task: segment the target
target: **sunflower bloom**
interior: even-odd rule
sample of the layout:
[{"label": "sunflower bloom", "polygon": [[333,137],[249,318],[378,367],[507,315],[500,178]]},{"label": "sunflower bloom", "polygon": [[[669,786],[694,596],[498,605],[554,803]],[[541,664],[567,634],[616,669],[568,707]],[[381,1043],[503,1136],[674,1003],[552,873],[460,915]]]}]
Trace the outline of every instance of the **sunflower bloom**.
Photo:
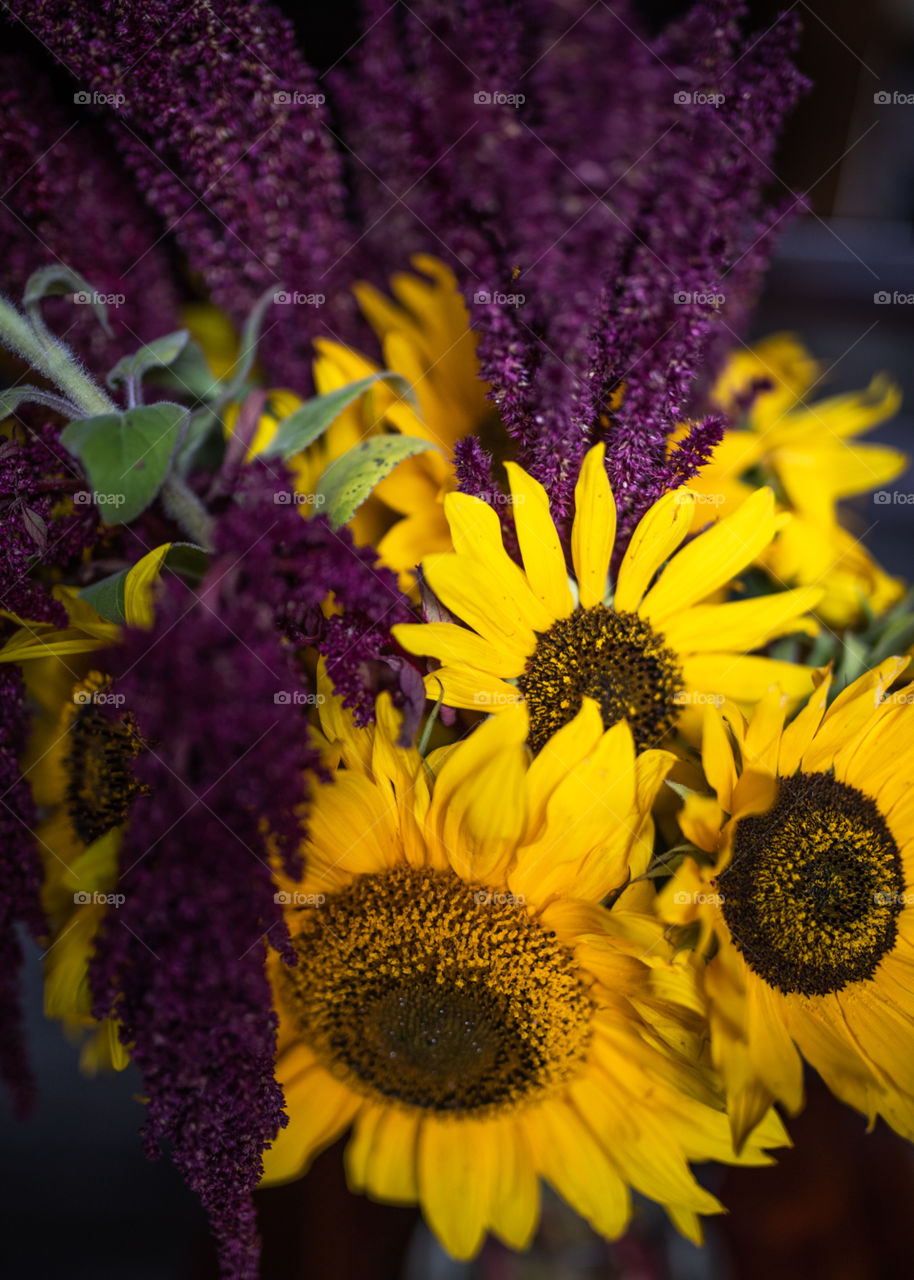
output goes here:
[{"label": "sunflower bloom", "polygon": [[[596,705],[590,702],[530,765],[525,708],[487,720],[462,742],[421,759],[415,750],[397,748],[398,721],[384,695],[375,729],[357,731],[332,696],[320,710],[331,750],[345,767],[315,796],[306,848],[306,878],[281,892],[298,966],[272,965],[280,1021],[277,1075],[285,1091],[290,1123],[264,1155],[267,1184],[298,1177],[318,1151],[352,1128],[345,1160],[350,1186],[384,1201],[420,1204],[429,1224],[452,1255],[471,1258],[489,1230],[514,1249],[527,1247],[539,1217],[539,1178],[550,1182],[600,1233],[617,1238],[630,1220],[630,1186],[662,1202],[679,1229],[698,1239],[698,1215],[720,1208],[687,1168],[689,1158],[734,1159],[726,1118],[712,1088],[673,1044],[698,1042],[703,1026],[687,967],[668,963],[660,923],[649,915],[604,909],[600,900],[646,866],[652,843],[651,803],[674,759],[663,751],[637,755],[627,724],[604,731]],[[755,1164],[782,1135],[773,1113],[745,1156]]]},{"label": "sunflower bloom", "polygon": [[784,699],[773,691],[759,706],[747,726],[738,713],[707,712],[703,746],[704,768],[715,794],[688,794],[679,819],[687,839],[711,856],[710,866],[688,858],[660,900],[665,918],[679,924],[699,924],[704,948],[714,939],[710,960],[697,960],[709,1003],[712,1057],[725,1081],[735,1140],[741,1142],[775,1099],[795,1113],[803,1103],[802,1058],[811,1063],[836,1095],[874,1121],[879,1114],[903,1136],[914,1139],[914,1068],[909,1050],[914,1021],[914,684],[888,698],[884,694],[909,660],[893,657],[849,686],[826,711],[827,679],[786,729]]},{"label": "sunflower bloom", "polygon": [[25,666],[30,695],[38,707],[23,770],[44,817],[36,832],[44,866],[42,905],[50,927],[50,940],[44,963],[44,1010],[47,1017],[60,1019],[68,1032],[82,1044],[81,1065],[87,1070],[125,1067],[129,1058],[118,1038],[116,1020],[93,1018],[88,968],[105,914],[117,901],[118,856],[123,828],[137,787],[130,764],[143,748],[132,715],[121,712],[106,676],[94,669],[76,681],[70,665],[54,655]]},{"label": "sunflower bloom", "polygon": [[[857,438],[898,412],[900,389],[884,375],[876,376],[867,389],[807,402],[821,376],[818,365],[793,336],[776,333],[751,349],[733,354],[718,381],[711,399],[729,414],[742,418],[741,426],[729,430],[689,485],[726,515],[751,494],[759,481],[773,485],[783,506],[794,515],[759,560],[780,581],[795,585],[822,584],[826,591],[817,611],[832,626],[853,625],[860,617],[862,602],[879,615],[903,595],[903,584],[888,575],[839,520],[837,504],[844,499],[877,489],[893,480],[907,466],[907,457],[892,447],[864,442]],[[756,395],[746,413],[740,411],[740,399],[761,380],[770,384]]]},{"label": "sunflower bloom", "polygon": [[506,463],[523,570],[505,552],[498,517],[489,505],[464,494],[450,494],[444,503],[456,552],[425,558],[422,568],[427,581],[447,610],[467,623],[401,624],[392,633],[408,652],[438,659],[443,664],[425,680],[429,695],[456,707],[500,712],[523,700],[529,708],[531,745],[536,750],[578,711],[585,696],[598,701],[605,726],[627,719],[640,749],[655,745],[704,700],[724,696],[750,706],[777,680],[799,701],[812,689],[810,670],[749,653],[777,635],[816,629],[805,614],[822,596],[817,587],[727,603],[703,603],[730,583],[771,541],[778,525],[771,490],[758,490],[734,512],[680,548],[692,525],[695,498],[688,489],[666,494],[651,507],[635,530],[613,583],[608,579],[617,523],[615,505],[599,444],[586,455],[576,488],[571,547],[575,581],[571,583],[544,489],[516,464]]}]

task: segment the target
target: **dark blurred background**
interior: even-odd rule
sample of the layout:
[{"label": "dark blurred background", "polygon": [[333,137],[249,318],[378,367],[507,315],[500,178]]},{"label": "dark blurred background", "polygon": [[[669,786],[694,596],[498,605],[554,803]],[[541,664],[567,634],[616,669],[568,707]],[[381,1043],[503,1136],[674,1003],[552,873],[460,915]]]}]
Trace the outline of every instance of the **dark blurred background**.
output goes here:
[{"label": "dark blurred background", "polygon": [[[265,1245],[263,1280],[576,1280],[581,1277],[627,1280],[752,1280],[777,1274],[780,1280],[890,1280],[911,1274],[909,1224],[914,1216],[914,1165],[910,1149],[881,1126],[867,1137],[861,1117],[837,1105],[813,1079],[806,1112],[790,1127],[795,1145],[772,1170],[710,1172],[710,1182],[732,1211],[709,1225],[709,1247],[702,1252],[670,1236],[654,1208],[642,1204],[627,1240],[608,1247],[555,1203],[547,1202],[542,1230],[530,1255],[522,1259],[490,1246],[472,1269],[451,1263],[438,1252],[412,1211],[386,1209],[347,1195],[338,1148],[324,1154],[307,1180],[259,1196]],[[806,192],[810,210],[786,227],[756,316],[752,338],[785,329],[800,334],[825,369],[816,395],[864,387],[880,369],[891,372],[906,392],[903,412],[871,437],[914,453],[911,410],[914,399],[914,0],[799,0],[805,31],[798,61],[815,84],[788,126],[772,182],[773,193]],[[18,1125],[0,1100],[4,1191],[0,1199],[0,1276],[5,1280],[205,1280],[214,1274],[204,1217],[167,1158],[148,1164],[136,1136],[142,1120],[138,1079],[131,1069],[113,1078],[82,1078],[77,1069],[77,1052],[41,1014],[40,958],[31,946],[28,979],[29,1032],[41,1097],[32,1118]],[[869,498],[856,500],[851,519],[889,572],[913,577],[914,477],[909,471],[893,486],[900,500],[877,505]],[[311,7],[306,16],[286,4],[310,60],[326,72],[359,38],[357,5],[338,3]],[[656,26],[686,7],[645,1],[641,8]],[[759,2],[748,6],[755,26],[764,26],[782,6]],[[893,301],[876,303],[876,293],[888,293]]]}]

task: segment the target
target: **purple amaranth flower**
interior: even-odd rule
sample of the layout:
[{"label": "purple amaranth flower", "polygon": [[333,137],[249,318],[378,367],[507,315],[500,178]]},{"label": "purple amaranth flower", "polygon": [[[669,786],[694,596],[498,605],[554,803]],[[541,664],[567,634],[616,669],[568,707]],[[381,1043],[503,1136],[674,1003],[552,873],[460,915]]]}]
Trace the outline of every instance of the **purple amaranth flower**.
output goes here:
[{"label": "purple amaranth flower", "polygon": [[36,936],[42,933],[44,926],[40,903],[41,868],[37,845],[33,834],[36,818],[31,792],[20,770],[19,759],[25,747],[29,726],[29,717],[24,702],[24,685],[21,671],[12,664],[0,664],[0,1071],[9,1088],[18,1111],[24,1114],[32,1098],[34,1087],[25,1052],[18,985],[23,956],[16,929],[21,922]]},{"label": "purple amaranth flower", "polygon": [[720,426],[706,421],[691,447],[668,460],[668,441],[679,420],[694,415],[695,379],[739,327],[781,211],[769,212],[764,198],[774,140],[802,85],[789,57],[797,25],[786,17],[755,41],[740,31],[741,5],[704,3],[655,41],[627,7],[541,0],[522,7],[493,3],[470,6],[461,15],[434,0],[388,7],[378,1],[369,13],[376,23],[338,89],[348,140],[362,168],[359,186],[369,245],[382,260],[392,192],[400,196],[394,220],[400,243],[413,249],[432,235],[458,275],[480,338],[480,367],[508,429],[519,441],[518,459],[548,487],[557,516],[567,515],[578,465],[588,445],[603,437],[624,533],[662,491],[688,477],[686,464],[711,448]]},{"label": "purple amaranth flower", "polygon": [[30,622],[47,622],[63,628],[67,625],[67,612],[35,575],[45,564],[60,569],[74,563],[97,536],[98,522],[94,508],[89,503],[68,509],[65,500],[84,483],[73,462],[59,442],[56,428],[46,424],[25,434],[20,426],[7,438],[0,440],[0,608]]},{"label": "purple amaranth flower", "polygon": [[[303,520],[296,507],[274,503],[275,493],[292,482],[257,463],[217,524],[215,559],[195,594],[173,583],[160,600],[153,632],[134,633],[112,660],[112,675],[146,748],[135,765],[142,792],[135,799],[122,850],[119,888],[126,900],[107,920],[92,967],[97,1013],[116,1015],[149,1097],[145,1140],[151,1155],[167,1139],[180,1169],[209,1212],[225,1276],[247,1280],[257,1276],[257,1235],[250,1193],[261,1175],[261,1152],[285,1122],[282,1095],[273,1075],[276,1023],[265,965],[268,944],[293,962],[272,875],[272,859],[280,857],[288,874],[299,874],[308,773],[320,772],[319,754],[309,741],[306,709],[315,696],[297,656],[300,644],[316,642],[362,721],[370,714],[366,678],[395,687],[406,710],[417,675],[400,657],[382,652],[392,623],[410,617],[393,575],[373,568],[371,554],[322,519]],[[326,623],[321,607],[331,590],[345,612]]]},{"label": "purple amaranth flower", "polygon": [[291,26],[273,5],[237,0],[218,6],[169,0],[126,6],[118,0],[106,0],[89,11],[62,0],[16,0],[8,8],[64,65],[81,91],[116,104],[102,107],[112,136],[138,188],[174,236],[216,303],[240,325],[255,299],[271,286],[307,300],[280,306],[270,314],[262,357],[269,376],[305,390],[310,380],[311,340],[317,332],[329,332],[356,309],[347,288],[340,288],[336,268],[346,245],[340,160],[329,132],[322,94],[313,73],[295,47]]},{"label": "purple amaranth flower", "polygon": [[74,103],[67,112],[55,98],[46,77],[24,56],[6,55],[0,58],[0,150],[5,191],[0,208],[0,289],[18,303],[29,275],[38,268],[59,263],[79,271],[100,295],[107,299],[111,339],[106,336],[90,306],[54,298],[43,305],[48,322],[96,373],[103,374],[124,354],[178,326],[177,288],[160,224],[144,205],[105,131],[94,121],[73,116]]},{"label": "purple amaranth flower", "polygon": [[477,436],[469,436],[457,442],[455,446],[455,464],[458,486],[461,491],[487,500],[495,487],[492,472],[492,455],[482,447]]}]

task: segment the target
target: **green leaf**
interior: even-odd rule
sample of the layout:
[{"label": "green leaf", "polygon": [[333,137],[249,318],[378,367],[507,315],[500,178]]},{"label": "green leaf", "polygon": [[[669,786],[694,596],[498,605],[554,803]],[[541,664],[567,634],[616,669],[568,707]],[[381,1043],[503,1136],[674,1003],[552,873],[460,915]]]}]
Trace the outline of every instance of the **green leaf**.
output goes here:
[{"label": "green leaf", "polygon": [[172,543],[165,559],[165,566],[183,578],[191,582],[200,582],[209,566],[209,557],[205,549],[195,543],[183,541]]},{"label": "green leaf", "polygon": [[61,434],[61,442],[82,464],[94,491],[94,500],[104,518],[110,523],[128,523],[144,511],[154,499],[167,475],[188,410],[182,406],[167,401],[120,412],[79,420],[68,425]]},{"label": "green leaf", "polygon": [[326,508],[326,514],[332,527],[338,528],[349,521],[377,484],[390,473],[399,462],[420,453],[433,450],[441,452],[437,446],[426,440],[394,434],[368,438],[336,460],[324,471],[315,492]]},{"label": "green leaf", "polygon": [[[122,625],[126,622],[125,584],[130,570],[122,570],[78,591],[79,598],[85,600],[107,621]],[[167,568],[192,583],[198,582],[203,576],[209,564],[209,559],[204,549],[196,544],[187,542],[176,542],[171,544],[162,564],[162,571]]]},{"label": "green leaf", "polygon": [[278,457],[288,460],[305,449],[318,439],[339,415],[379,381],[384,382],[398,395],[416,407],[417,403],[412,387],[403,376],[387,371],[381,371],[358,380],[334,391],[312,398],[290,414],[280,425],[272,441],[261,453],[263,458]]},{"label": "green leaf", "polygon": [[101,301],[98,291],[79,273],[62,263],[57,263],[38,269],[27,280],[23,297],[23,307],[34,323],[37,317],[37,327],[44,328],[38,305],[44,297],[73,294],[75,303],[85,302],[91,305],[106,335],[111,337],[111,330],[108,322],[106,304]]},{"label": "green leaf", "polygon": [[199,401],[216,400],[222,389],[222,382],[212,373],[202,347],[195,338],[189,337],[177,358],[167,367],[152,368],[149,373],[150,381],[157,385],[164,385],[179,393],[184,394]]},{"label": "green leaf", "polygon": [[173,364],[186,346],[190,336],[188,330],[180,330],[155,340],[145,345],[132,355],[121,358],[106,376],[106,383],[113,390],[118,383],[125,383],[132,379],[141,379],[148,370],[158,367],[166,367]]},{"label": "green leaf", "polygon": [[70,418],[79,417],[80,411],[65,398],[29,385],[20,385],[0,390],[0,420],[10,415],[23,403],[34,403],[46,406]]},{"label": "green leaf", "polygon": [[260,331],[264,316],[269,306],[273,304],[276,294],[283,288],[280,284],[265,291],[254,305],[248,316],[241,336],[238,359],[233,369],[229,380],[223,385],[220,395],[220,401],[225,404],[240,397],[255,360]]},{"label": "green leaf", "polygon": [[78,591],[78,597],[90,604],[100,616],[110,622],[123,624],[125,620],[125,609],[124,588],[128,570],[122,570]]}]

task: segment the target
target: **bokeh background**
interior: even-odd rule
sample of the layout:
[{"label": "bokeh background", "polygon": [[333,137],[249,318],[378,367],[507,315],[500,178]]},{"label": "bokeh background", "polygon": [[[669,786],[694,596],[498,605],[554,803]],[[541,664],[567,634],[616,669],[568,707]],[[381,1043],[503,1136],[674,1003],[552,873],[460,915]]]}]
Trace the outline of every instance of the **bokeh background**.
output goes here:
[{"label": "bokeh background", "polygon": [[[771,1170],[708,1172],[708,1181],[732,1211],[709,1225],[707,1249],[699,1251],[670,1234],[656,1208],[642,1203],[627,1240],[609,1247],[557,1203],[547,1200],[542,1228],[532,1252],[522,1259],[492,1245],[472,1267],[455,1264],[438,1252],[414,1211],[384,1208],[347,1195],[338,1146],[324,1154],[304,1181],[259,1195],[264,1243],[263,1280],[641,1280],[800,1280],[890,1280],[910,1274],[910,1224],[914,1216],[914,1152],[881,1125],[868,1136],[862,1118],[839,1106],[811,1076],[807,1109],[791,1127],[794,1145]],[[797,332],[823,364],[817,395],[864,387],[879,370],[890,371],[905,389],[903,412],[872,437],[914,453],[914,236],[914,0],[798,0],[805,31],[798,61],[815,84],[788,126],[772,177],[772,193],[805,192],[809,210],[786,226],[749,337],[785,330]],[[204,1215],[166,1158],[149,1164],[139,1150],[140,1082],[130,1069],[112,1079],[79,1076],[76,1051],[41,1014],[40,955],[27,943],[29,1032],[41,1097],[33,1115],[24,1124],[13,1121],[5,1097],[1,1102],[0,1276],[8,1280],[208,1280],[215,1275]],[[886,503],[863,497],[848,506],[848,520],[890,572],[914,579],[914,473],[897,480]],[[286,4],[310,61],[326,73],[360,37],[357,4],[336,2],[304,13]],[[646,19],[657,26],[686,7],[642,0]],[[755,26],[768,24],[782,5],[756,3],[748,6]]]}]

